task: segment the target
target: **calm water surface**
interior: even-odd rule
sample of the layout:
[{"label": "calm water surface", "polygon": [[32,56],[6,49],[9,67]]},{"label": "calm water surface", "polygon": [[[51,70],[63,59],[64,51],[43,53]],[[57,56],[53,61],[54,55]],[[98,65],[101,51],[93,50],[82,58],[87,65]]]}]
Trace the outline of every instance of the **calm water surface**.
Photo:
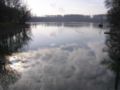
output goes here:
[{"label": "calm water surface", "polygon": [[[3,58],[8,62],[7,67],[11,68],[9,69],[7,73],[4,73],[0,74],[0,90],[114,90],[115,77],[112,71],[106,68],[106,66],[102,64],[104,57],[107,57],[107,53],[105,51],[105,47],[106,47],[105,43],[106,37],[104,33],[107,29],[108,28],[100,28],[96,26],[98,25],[91,23],[39,23],[32,25],[31,24],[30,28],[26,28],[26,30],[23,30],[12,35],[7,37],[7,39],[1,39],[0,44],[1,45],[3,45],[2,49]],[[4,50],[7,52],[3,52]],[[6,41],[7,43],[4,42]]]}]

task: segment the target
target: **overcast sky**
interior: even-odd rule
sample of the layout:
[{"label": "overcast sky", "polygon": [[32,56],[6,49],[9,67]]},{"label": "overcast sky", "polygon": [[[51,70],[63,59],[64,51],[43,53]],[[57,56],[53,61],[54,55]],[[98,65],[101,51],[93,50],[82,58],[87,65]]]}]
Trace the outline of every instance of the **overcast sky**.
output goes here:
[{"label": "overcast sky", "polygon": [[107,12],[106,8],[105,7],[104,0],[26,0],[28,7],[32,10],[30,11],[34,14],[32,15],[42,16],[47,15],[51,15],[62,14],[60,15],[69,14],[79,14],[90,15],[99,14],[103,14]]}]

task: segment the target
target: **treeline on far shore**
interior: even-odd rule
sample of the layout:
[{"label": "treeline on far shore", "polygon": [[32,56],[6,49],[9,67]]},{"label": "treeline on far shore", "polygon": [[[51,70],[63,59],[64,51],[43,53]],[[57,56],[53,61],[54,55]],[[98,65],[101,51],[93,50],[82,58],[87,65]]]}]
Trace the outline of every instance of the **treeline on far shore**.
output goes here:
[{"label": "treeline on far shore", "polygon": [[37,16],[31,17],[30,22],[101,22],[102,23],[107,21],[107,16],[103,14],[97,15],[92,16],[92,17],[88,15],[84,15],[74,14],[70,14],[66,15],[62,15],[64,16],[60,15],[52,15],[41,17],[35,17]]},{"label": "treeline on far shore", "polygon": [[0,0],[0,24],[5,24],[6,22],[6,24],[10,23],[11,25],[11,23],[18,24],[24,24],[28,19],[29,21],[31,14],[30,16],[30,11],[28,10],[26,5],[24,4],[23,3],[21,0]]}]

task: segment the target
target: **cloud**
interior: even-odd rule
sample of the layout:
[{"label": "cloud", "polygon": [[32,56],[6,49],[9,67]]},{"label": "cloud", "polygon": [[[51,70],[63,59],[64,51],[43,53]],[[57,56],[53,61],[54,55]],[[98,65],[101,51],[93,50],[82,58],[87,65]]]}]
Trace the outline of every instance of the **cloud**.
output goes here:
[{"label": "cloud", "polygon": [[65,13],[65,9],[61,8],[63,7],[59,7],[55,4],[57,3],[53,3],[49,5],[52,7],[52,8],[57,10],[57,11],[61,13]]},{"label": "cloud", "polygon": [[49,15],[64,14],[83,14],[87,15],[86,14],[88,15],[93,14],[106,13],[107,10],[106,9],[104,4],[104,0],[27,0],[28,5],[33,13],[37,14],[35,15],[41,15],[39,16],[45,15]]}]

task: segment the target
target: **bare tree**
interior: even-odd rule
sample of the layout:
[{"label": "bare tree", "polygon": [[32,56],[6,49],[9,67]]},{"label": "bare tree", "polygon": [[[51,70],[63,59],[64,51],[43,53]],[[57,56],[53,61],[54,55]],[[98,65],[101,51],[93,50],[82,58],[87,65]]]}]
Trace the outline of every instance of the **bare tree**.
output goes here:
[{"label": "bare tree", "polygon": [[22,0],[5,0],[5,4],[9,7],[18,8],[20,7],[22,2],[20,1]]},{"label": "bare tree", "polygon": [[119,22],[120,18],[120,0],[106,0],[106,6],[109,10],[108,11],[108,19],[110,23],[110,24],[115,25],[119,25],[120,27],[120,20]]}]

